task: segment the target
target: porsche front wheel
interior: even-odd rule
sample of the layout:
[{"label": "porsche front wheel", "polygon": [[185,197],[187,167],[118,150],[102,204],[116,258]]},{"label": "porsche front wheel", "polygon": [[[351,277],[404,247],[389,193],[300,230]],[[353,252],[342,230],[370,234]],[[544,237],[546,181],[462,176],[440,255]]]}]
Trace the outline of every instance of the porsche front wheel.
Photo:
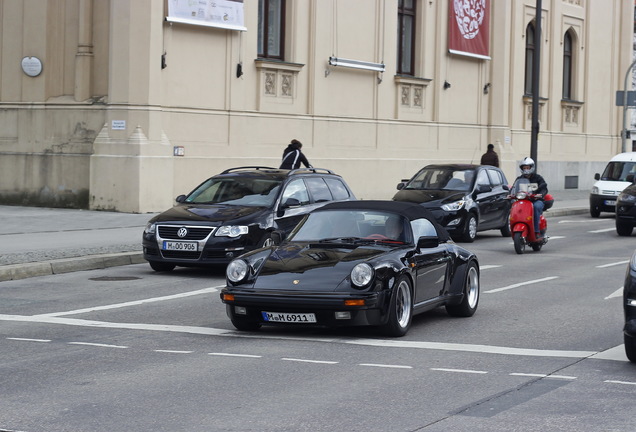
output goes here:
[{"label": "porsche front wheel", "polygon": [[396,337],[404,336],[410,327],[412,319],[413,304],[412,301],[412,287],[409,279],[404,276],[400,276],[395,283],[391,297],[388,314],[388,322],[381,328],[386,335]]}]

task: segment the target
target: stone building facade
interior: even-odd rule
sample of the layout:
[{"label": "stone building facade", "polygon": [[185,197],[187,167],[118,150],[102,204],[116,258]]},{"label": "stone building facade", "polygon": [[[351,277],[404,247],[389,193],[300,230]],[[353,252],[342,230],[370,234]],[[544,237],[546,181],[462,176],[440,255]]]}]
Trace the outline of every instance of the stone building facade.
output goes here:
[{"label": "stone building facade", "polygon": [[[283,148],[295,137],[313,166],[331,169],[343,176],[360,199],[391,199],[397,183],[428,163],[477,163],[489,142],[494,144],[509,180],[516,178],[519,160],[530,154],[531,98],[528,87],[528,58],[535,49],[527,35],[534,30],[535,0],[141,0],[0,0],[0,203],[85,208],[141,213],[165,210],[179,193],[186,193],[209,176],[234,166],[279,166]],[[622,108],[615,106],[615,91],[620,90],[632,57],[633,4],[622,0],[543,0],[541,42],[539,168],[553,190],[590,187],[597,172],[611,156],[621,151]],[[488,33],[486,55],[470,55],[449,49],[449,35],[456,21],[482,19],[474,11],[485,14]],[[193,4],[192,19],[181,19]]]}]

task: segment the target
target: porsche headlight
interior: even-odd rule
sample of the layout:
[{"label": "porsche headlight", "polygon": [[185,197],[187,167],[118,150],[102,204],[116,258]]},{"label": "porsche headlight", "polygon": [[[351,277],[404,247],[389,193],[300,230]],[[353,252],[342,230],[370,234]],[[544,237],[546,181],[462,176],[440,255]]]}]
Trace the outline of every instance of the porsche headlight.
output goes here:
[{"label": "porsche headlight", "polygon": [[351,281],[354,286],[360,288],[367,286],[373,278],[374,272],[373,268],[368,264],[364,263],[360,263],[353,268],[351,272]]},{"label": "porsche headlight", "polygon": [[237,259],[230,262],[226,269],[226,275],[229,281],[236,283],[240,282],[246,278],[248,273],[249,266],[245,260],[241,259]]},{"label": "porsche headlight", "polygon": [[148,223],[144,230],[144,233],[154,235],[156,232],[156,224],[154,223]]},{"label": "porsche headlight", "polygon": [[243,235],[248,233],[248,227],[246,226],[234,225],[236,226],[222,226],[216,230],[215,236],[223,236],[233,238]]},{"label": "porsche headlight", "polygon": [[466,201],[464,200],[460,200],[448,204],[442,205],[441,208],[446,211],[457,211],[461,209],[465,206]]}]

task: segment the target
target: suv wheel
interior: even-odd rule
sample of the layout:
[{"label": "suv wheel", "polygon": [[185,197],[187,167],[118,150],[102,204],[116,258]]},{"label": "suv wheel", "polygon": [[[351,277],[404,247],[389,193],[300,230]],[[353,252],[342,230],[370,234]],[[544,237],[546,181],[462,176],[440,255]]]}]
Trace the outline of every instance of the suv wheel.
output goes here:
[{"label": "suv wheel", "polygon": [[633,231],[633,226],[630,222],[626,222],[621,220],[617,218],[616,221],[616,230],[618,235],[621,236],[631,236],[631,235]]},{"label": "suv wheel", "polygon": [[149,262],[149,264],[153,270],[157,271],[158,272],[168,272],[173,270],[176,266],[177,265],[167,263],[155,262]]}]

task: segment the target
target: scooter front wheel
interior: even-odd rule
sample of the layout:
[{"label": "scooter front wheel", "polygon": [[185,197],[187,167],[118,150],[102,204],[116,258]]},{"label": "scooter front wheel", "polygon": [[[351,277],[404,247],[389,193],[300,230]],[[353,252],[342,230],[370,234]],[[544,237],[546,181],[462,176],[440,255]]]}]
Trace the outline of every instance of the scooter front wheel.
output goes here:
[{"label": "scooter front wheel", "polygon": [[525,250],[525,241],[523,237],[521,232],[514,232],[513,235],[513,240],[515,251],[518,254],[523,254]]}]

